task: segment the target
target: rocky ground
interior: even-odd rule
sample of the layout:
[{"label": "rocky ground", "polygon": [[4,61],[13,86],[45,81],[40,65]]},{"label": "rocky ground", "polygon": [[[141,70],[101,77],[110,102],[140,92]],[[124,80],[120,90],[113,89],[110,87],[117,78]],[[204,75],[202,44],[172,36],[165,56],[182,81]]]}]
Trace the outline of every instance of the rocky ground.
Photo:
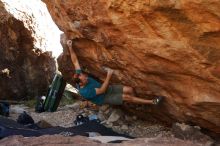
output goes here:
[{"label": "rocky ground", "polygon": [[102,124],[113,129],[116,132],[139,138],[152,138],[159,137],[166,140],[176,138],[184,140],[188,140],[195,144],[210,145],[213,143],[213,140],[209,137],[201,133],[199,127],[194,127],[183,124],[178,123],[174,124],[173,129],[166,126],[152,118],[147,121],[143,121],[139,119],[134,115],[129,115],[125,112],[117,108],[106,105],[94,108],[93,106],[85,107],[85,104],[79,101],[78,101],[71,105],[67,105],[59,107],[57,111],[52,113],[47,112],[39,113],[34,112],[34,109],[23,105],[12,105],[10,112],[10,118],[16,120],[19,114],[25,111],[30,115],[31,115],[35,122],[45,121],[53,126],[57,126],[68,127],[75,126],[73,122],[78,114],[83,114],[81,115],[87,116],[96,115],[100,119]]},{"label": "rocky ground", "polygon": [[154,137],[159,135],[164,136],[172,136],[172,133],[171,133],[169,128],[165,126],[162,125],[154,120],[154,122],[151,118],[150,122],[144,121],[137,119],[137,117],[133,115],[133,116],[127,114],[121,110],[116,108],[113,108],[107,105],[102,106],[97,109],[97,106],[96,108],[92,107],[83,107],[86,105],[83,105],[80,101],[71,105],[67,105],[65,106],[59,107],[57,111],[52,113],[48,112],[38,113],[34,112],[34,108],[30,108],[26,106],[22,105],[12,105],[11,108],[11,118],[15,120],[17,119],[18,115],[24,111],[25,111],[30,115],[31,115],[35,122],[41,121],[43,120],[49,123],[53,126],[57,126],[68,127],[74,126],[73,122],[78,114],[81,114],[85,116],[96,115],[106,127],[110,127],[111,128],[115,131],[119,133],[127,134],[134,137]]}]

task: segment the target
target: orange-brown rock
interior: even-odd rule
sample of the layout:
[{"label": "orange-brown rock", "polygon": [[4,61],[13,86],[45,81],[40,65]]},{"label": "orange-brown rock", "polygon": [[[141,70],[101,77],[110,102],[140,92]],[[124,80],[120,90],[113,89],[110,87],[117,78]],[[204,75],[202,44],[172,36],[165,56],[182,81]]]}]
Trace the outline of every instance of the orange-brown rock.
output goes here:
[{"label": "orange-brown rock", "polygon": [[0,141],[0,145],[14,146],[15,145],[27,145],[46,146],[64,146],[62,145],[69,146],[96,146],[144,146],[148,145],[153,146],[169,146],[174,145],[183,146],[187,145],[188,146],[196,146],[207,145],[211,145],[212,142],[203,143],[199,143],[195,141],[189,141],[185,140],[185,141],[175,138],[170,137],[168,138],[157,137],[155,138],[143,138],[137,139],[130,141],[125,141],[121,143],[116,144],[110,143],[101,143],[97,141],[92,140],[87,137],[79,136],[71,137],[67,137],[60,135],[44,135],[46,136],[34,137],[33,137],[13,136],[5,138]]},{"label": "orange-brown rock", "polygon": [[[148,112],[154,113],[160,119],[166,121],[180,121],[198,125],[220,134],[220,0],[166,0],[107,0],[64,0],[66,1],[58,0],[54,1],[48,0],[44,0],[54,20],[61,30],[65,32],[66,36],[70,39],[74,39],[76,46],[75,50],[82,66],[86,67],[89,71],[102,79],[105,77],[105,73],[101,69],[102,66],[110,67],[118,71],[118,75],[113,78],[112,82],[125,84],[134,87],[140,96],[145,97],[149,94],[161,95],[166,96],[164,103],[158,107],[148,107],[146,111],[136,111],[136,114],[143,117]],[[69,57],[65,55],[66,49],[64,49],[64,54],[61,55],[59,61],[61,71],[70,82],[71,76],[70,70],[74,70]]]},{"label": "orange-brown rock", "polygon": [[[18,20],[6,11],[4,5],[0,0],[0,99],[23,99],[32,98],[36,96],[44,95],[47,90],[49,84],[53,77],[55,70],[55,61],[48,52],[42,53],[41,49],[34,48],[34,39],[30,30],[27,29],[22,21]],[[30,22],[30,20],[26,20]]]}]

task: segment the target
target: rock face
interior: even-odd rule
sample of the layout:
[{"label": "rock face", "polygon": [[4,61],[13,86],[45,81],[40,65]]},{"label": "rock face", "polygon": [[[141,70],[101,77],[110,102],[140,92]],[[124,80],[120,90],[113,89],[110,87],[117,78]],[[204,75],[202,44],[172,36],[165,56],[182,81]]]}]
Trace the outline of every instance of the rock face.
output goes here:
[{"label": "rock face", "polygon": [[[180,0],[176,1],[172,0],[136,0],[132,1],[128,0],[84,0],[76,1],[68,0],[64,1],[60,0],[53,1],[49,0],[44,0],[54,20],[59,27],[66,35],[69,39],[73,39],[76,46],[75,50],[82,66],[83,66],[90,72],[103,79],[106,73],[100,69],[103,65],[117,70],[118,74],[113,78],[112,83],[121,83],[134,87],[139,95],[147,98],[149,94],[166,96],[164,103],[158,107],[149,107],[144,110],[138,111],[131,109],[137,115],[144,117],[148,112],[152,113],[160,119],[168,122],[175,121],[181,121],[190,124],[195,124],[220,134],[220,64],[220,0]],[[74,70],[64,45],[64,52],[59,59],[59,67],[65,78],[71,82],[71,71]]]},{"label": "rock face", "polygon": [[31,98],[44,94],[46,91],[55,71],[55,61],[48,52],[42,53],[40,49],[34,49],[34,39],[30,31],[25,27],[23,22],[14,18],[13,16],[6,11],[2,2],[0,2],[0,94],[0,99],[16,99],[16,100],[20,99]]},{"label": "rock face", "polygon": [[41,0],[32,0],[30,4],[30,0],[15,0],[11,1],[5,0],[1,0],[4,4],[5,5],[5,9],[17,19],[22,21],[23,22],[25,27],[30,31],[31,31],[32,36],[34,39],[34,45],[36,48],[40,48],[43,52],[47,51],[51,51],[54,57],[58,57],[62,52],[62,47],[59,41],[60,39],[60,35],[61,31],[60,31],[55,23],[54,23],[46,6]]}]

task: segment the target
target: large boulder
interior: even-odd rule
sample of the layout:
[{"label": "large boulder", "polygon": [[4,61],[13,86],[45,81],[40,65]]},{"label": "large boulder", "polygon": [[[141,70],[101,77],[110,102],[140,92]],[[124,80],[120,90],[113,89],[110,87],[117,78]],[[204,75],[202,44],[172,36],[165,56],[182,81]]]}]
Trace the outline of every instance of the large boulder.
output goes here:
[{"label": "large boulder", "polygon": [[[139,96],[146,98],[149,94],[166,96],[164,103],[160,106],[155,108],[150,106],[144,110],[138,111],[131,109],[135,114],[144,117],[148,112],[152,113],[161,120],[170,122],[175,121],[185,122],[189,124],[195,124],[211,130],[220,134],[220,63],[220,0],[169,0],[165,1],[161,0],[138,0],[133,1],[127,0],[110,0],[106,1],[102,0],[58,0],[54,1],[48,0],[43,0],[46,4],[54,20],[60,29],[64,32],[68,39],[73,39],[76,46],[75,50],[81,64],[89,71],[104,80],[105,73],[100,67],[105,66],[110,67],[118,71],[111,83],[119,83],[131,86],[135,88]],[[74,70],[65,47],[64,52],[59,59],[59,67],[65,78],[71,82],[71,73]]]},{"label": "large boulder", "polygon": [[[8,99],[17,100],[31,98],[45,94],[50,83],[52,79],[56,68],[54,59],[49,52],[43,52],[38,48],[34,47],[34,38],[32,37],[32,33],[29,29],[25,27],[24,22],[21,21],[12,16],[5,8],[5,6],[0,0],[0,94],[0,99]],[[31,18],[26,20],[27,22],[32,23]],[[31,28],[31,24],[29,27]]]}]

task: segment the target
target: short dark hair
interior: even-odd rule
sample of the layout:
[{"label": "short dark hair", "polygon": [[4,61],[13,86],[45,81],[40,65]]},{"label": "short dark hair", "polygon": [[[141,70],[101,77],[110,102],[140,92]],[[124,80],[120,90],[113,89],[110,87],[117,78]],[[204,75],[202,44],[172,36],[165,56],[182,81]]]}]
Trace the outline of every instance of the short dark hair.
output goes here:
[{"label": "short dark hair", "polygon": [[86,75],[90,74],[84,70],[82,70],[81,73]]},{"label": "short dark hair", "polygon": [[80,83],[80,79],[78,78],[74,78],[74,82],[78,84]]}]

